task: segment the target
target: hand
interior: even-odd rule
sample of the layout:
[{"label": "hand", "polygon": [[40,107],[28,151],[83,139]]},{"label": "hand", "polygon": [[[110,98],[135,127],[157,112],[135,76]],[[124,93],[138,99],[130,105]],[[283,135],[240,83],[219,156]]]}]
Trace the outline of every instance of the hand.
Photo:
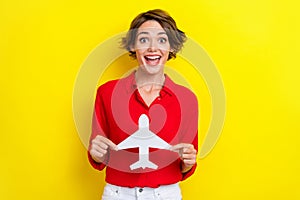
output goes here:
[{"label": "hand", "polygon": [[197,151],[192,144],[185,143],[182,143],[172,146],[170,150],[178,153],[180,157],[183,162],[182,167],[182,173],[184,173],[190,170],[196,163],[196,159]]},{"label": "hand", "polygon": [[113,150],[117,150],[117,145],[112,142],[112,141],[105,137],[98,135],[92,140],[91,144],[90,149],[89,151],[92,158],[97,162],[99,162],[99,163],[104,161],[106,157],[108,152],[108,148],[112,149]]}]

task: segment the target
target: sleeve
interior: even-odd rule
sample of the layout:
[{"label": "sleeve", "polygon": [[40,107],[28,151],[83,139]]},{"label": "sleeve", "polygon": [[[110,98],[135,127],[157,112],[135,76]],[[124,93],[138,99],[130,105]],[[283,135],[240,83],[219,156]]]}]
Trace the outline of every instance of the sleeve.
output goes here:
[{"label": "sleeve", "polygon": [[[183,119],[185,120],[184,127],[181,137],[181,142],[186,143],[190,143],[194,145],[194,147],[197,151],[198,153],[198,104],[197,97],[193,94],[192,94],[189,99],[189,104],[187,104],[187,106],[184,110],[184,114]],[[195,171],[197,166],[196,162],[195,165],[188,171],[184,173],[182,173],[182,180],[184,180],[191,176]]]},{"label": "sleeve", "polygon": [[89,142],[88,155],[88,159],[93,168],[97,169],[98,170],[103,170],[105,167],[108,160],[108,155],[107,157],[103,163],[99,163],[93,160],[93,158],[91,156],[89,151],[91,147],[91,142],[97,135],[101,135],[105,137],[107,137],[108,130],[108,126],[105,115],[105,108],[103,98],[103,88],[100,86],[97,91],[94,107],[93,117],[92,122],[92,131]]}]

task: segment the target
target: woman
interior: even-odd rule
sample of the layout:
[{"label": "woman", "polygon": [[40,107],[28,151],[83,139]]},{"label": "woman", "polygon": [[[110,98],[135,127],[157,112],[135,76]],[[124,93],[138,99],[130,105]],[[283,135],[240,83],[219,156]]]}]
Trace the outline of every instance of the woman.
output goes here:
[{"label": "woman", "polygon": [[[140,14],[132,21],[129,32],[122,41],[123,47],[127,49],[130,55],[137,60],[138,68],[128,76],[122,79],[109,81],[98,88],[97,92],[93,122],[93,127],[88,154],[90,163],[95,169],[102,170],[106,167],[106,184],[102,198],[111,200],[116,199],[124,200],[145,199],[182,199],[178,182],[186,179],[194,173],[196,166],[196,157],[198,145],[198,108],[197,99],[193,93],[185,87],[176,84],[163,72],[166,61],[176,57],[176,53],[181,49],[186,38],[185,34],[177,28],[176,24],[172,17],[163,10],[155,9]],[[137,138],[141,143],[128,150],[120,150],[121,143],[142,128],[142,123],[147,126],[147,131],[153,133],[170,146],[165,148],[155,148],[155,142],[151,142],[151,137]],[[135,166],[131,163],[146,156],[147,160],[143,160],[145,166]],[[146,143],[148,152],[140,152]],[[141,116],[145,116],[146,121],[141,121]]]}]

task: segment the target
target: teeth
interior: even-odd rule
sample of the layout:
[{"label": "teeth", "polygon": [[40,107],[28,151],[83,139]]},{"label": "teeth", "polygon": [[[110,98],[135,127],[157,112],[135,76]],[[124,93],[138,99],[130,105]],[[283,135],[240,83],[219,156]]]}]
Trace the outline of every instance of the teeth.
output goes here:
[{"label": "teeth", "polygon": [[146,59],[155,60],[155,59],[159,59],[161,57],[159,56],[145,56]]}]

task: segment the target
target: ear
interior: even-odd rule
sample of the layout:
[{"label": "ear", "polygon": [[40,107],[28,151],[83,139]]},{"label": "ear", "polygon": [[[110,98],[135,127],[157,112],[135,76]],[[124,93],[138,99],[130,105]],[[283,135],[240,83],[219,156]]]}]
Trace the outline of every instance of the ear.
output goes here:
[{"label": "ear", "polygon": [[129,50],[132,52],[135,52],[135,50],[134,46],[130,45],[132,46],[129,46]]}]

